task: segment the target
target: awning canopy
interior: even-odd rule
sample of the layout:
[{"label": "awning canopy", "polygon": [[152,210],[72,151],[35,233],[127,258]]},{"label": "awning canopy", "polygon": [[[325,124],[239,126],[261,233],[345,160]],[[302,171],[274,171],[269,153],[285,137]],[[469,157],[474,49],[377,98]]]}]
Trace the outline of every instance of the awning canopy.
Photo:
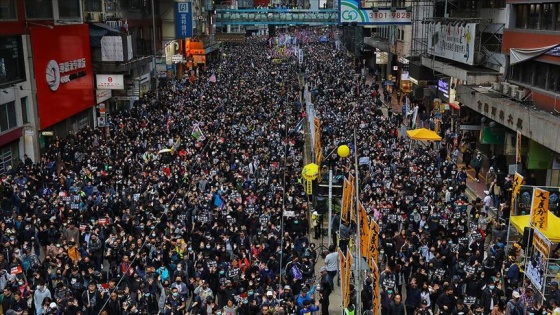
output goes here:
[{"label": "awning canopy", "polygon": [[414,140],[435,141],[441,141],[442,139],[437,133],[431,130],[425,128],[421,128],[419,129],[409,130],[408,129],[407,134],[410,138]]},{"label": "awning canopy", "polygon": [[535,58],[560,45],[560,43],[558,44],[552,45],[544,47],[527,49],[510,48],[510,65],[514,65],[516,64],[530,59]]},{"label": "awning canopy", "polygon": [[[548,227],[547,231],[540,231],[544,236],[552,242],[556,243],[560,243],[560,219],[550,212],[548,214]],[[520,234],[523,234],[524,228],[530,226],[530,215],[522,215],[518,216],[510,216],[510,222]]]}]

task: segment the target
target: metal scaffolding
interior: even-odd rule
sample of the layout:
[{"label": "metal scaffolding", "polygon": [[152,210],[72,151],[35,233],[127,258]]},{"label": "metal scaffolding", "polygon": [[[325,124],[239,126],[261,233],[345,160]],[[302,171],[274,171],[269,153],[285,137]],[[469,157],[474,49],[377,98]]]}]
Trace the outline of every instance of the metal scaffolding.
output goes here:
[{"label": "metal scaffolding", "polygon": [[426,56],[428,49],[428,41],[427,28],[424,23],[424,21],[434,18],[435,8],[435,0],[412,0],[412,39],[411,56],[415,57]]}]

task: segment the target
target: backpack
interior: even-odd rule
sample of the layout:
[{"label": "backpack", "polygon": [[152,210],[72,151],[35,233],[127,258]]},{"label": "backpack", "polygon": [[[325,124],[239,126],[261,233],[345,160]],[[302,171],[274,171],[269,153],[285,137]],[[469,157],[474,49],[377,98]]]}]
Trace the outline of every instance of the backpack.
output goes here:
[{"label": "backpack", "polygon": [[513,307],[513,309],[510,315],[525,315],[523,314],[523,310],[519,305],[519,304],[512,301],[507,302],[510,303]]}]

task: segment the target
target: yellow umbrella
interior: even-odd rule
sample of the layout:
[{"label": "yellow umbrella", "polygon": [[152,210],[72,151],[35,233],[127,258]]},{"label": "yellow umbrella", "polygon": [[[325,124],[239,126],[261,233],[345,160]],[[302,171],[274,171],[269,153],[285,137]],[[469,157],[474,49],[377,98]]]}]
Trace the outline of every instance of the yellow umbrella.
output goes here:
[{"label": "yellow umbrella", "polygon": [[319,167],[318,165],[314,163],[310,163],[310,164],[305,165],[302,171],[302,177],[307,181],[311,181],[316,179],[318,175],[319,171]]}]

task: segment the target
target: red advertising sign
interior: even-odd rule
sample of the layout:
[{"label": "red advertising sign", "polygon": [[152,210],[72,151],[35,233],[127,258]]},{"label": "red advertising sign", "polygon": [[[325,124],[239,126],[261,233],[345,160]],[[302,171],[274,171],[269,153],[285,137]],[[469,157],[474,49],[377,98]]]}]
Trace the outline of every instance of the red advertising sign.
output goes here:
[{"label": "red advertising sign", "polygon": [[89,26],[85,24],[78,25],[56,26],[52,29],[45,27],[31,27],[31,38],[34,60],[40,127],[42,129],[46,128],[69,117],[95,105],[95,93],[93,83],[89,30]]}]

